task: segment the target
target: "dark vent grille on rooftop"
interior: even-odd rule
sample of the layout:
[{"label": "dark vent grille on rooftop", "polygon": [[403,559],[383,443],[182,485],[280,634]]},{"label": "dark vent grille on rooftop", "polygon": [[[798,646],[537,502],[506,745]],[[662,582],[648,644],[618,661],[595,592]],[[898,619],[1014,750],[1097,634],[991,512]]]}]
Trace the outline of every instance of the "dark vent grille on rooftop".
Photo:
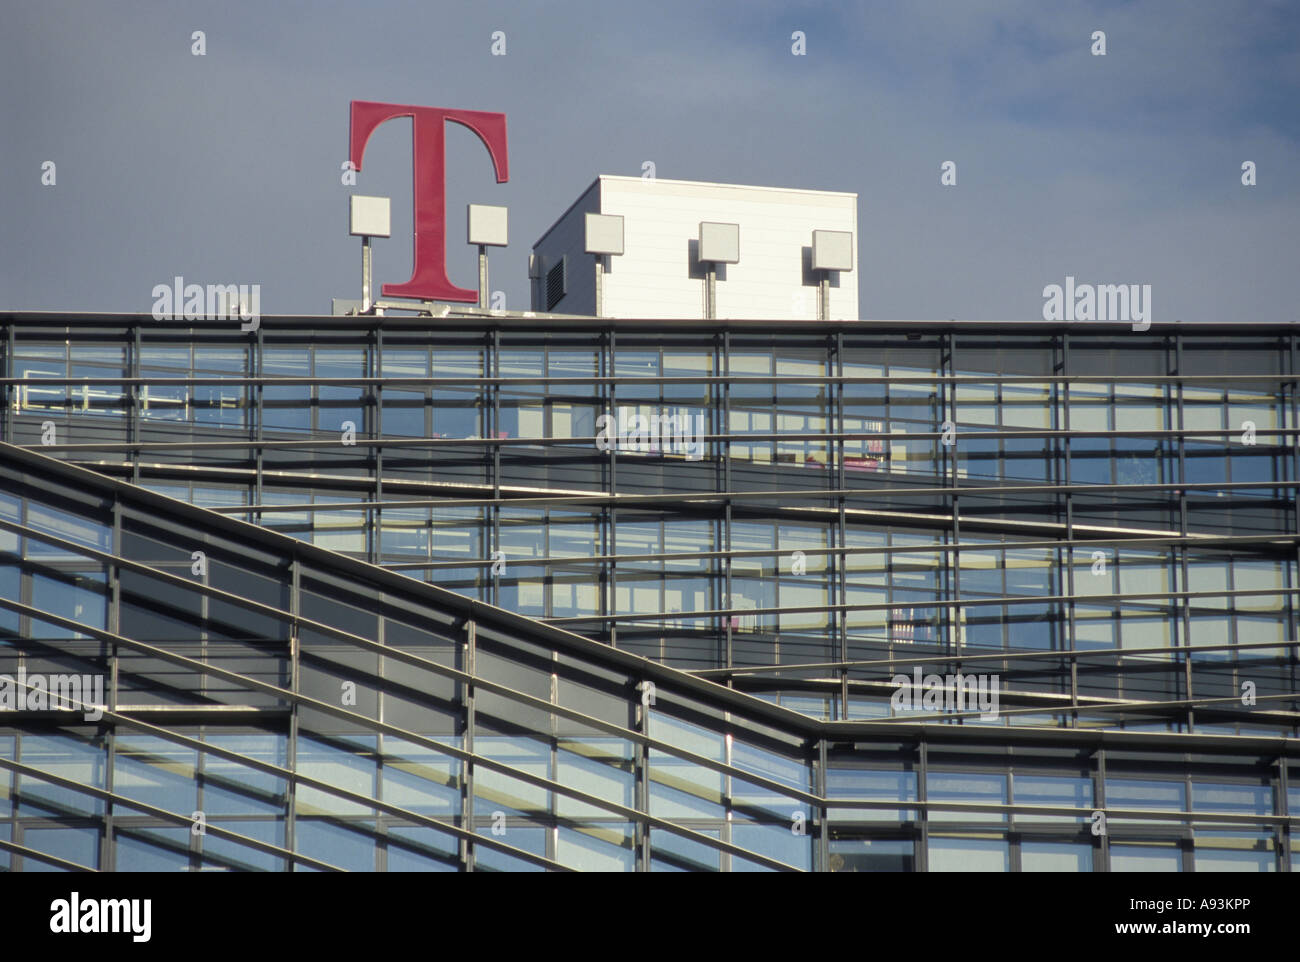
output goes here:
[{"label": "dark vent grille on rooftop", "polygon": [[552,311],[556,305],[566,295],[565,274],[565,259],[561,258],[548,272],[546,278],[546,311]]}]

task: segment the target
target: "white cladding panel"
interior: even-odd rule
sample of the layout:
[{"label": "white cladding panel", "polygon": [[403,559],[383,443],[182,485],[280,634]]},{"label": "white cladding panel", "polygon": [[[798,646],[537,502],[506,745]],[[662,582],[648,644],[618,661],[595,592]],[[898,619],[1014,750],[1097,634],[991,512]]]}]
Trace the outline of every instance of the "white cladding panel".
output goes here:
[{"label": "white cladding panel", "polygon": [[624,252],[624,225],[623,218],[616,215],[585,213],[586,248],[587,253],[621,256]]},{"label": "white cladding panel", "polygon": [[696,259],[707,263],[720,264],[734,264],[739,262],[739,225],[731,223],[706,222],[700,222]]},{"label": "white cladding panel", "polygon": [[390,237],[390,198],[358,195],[350,195],[349,231],[352,236],[367,236]]},{"label": "white cladding panel", "polygon": [[812,265],[815,270],[853,271],[855,265],[853,254],[853,237],[849,232],[817,230],[813,232],[813,247]]},{"label": "white cladding panel", "polygon": [[478,205],[472,204],[467,206],[467,240],[470,245],[495,246],[508,246],[508,208],[501,206]]},{"label": "white cladding panel", "polygon": [[[588,211],[624,216],[625,254],[608,258],[603,284],[604,315],[613,317],[700,318],[704,316],[704,276],[696,257],[700,221],[735,223],[740,227],[740,262],[719,266],[717,286],[718,318],[816,319],[818,278],[809,270],[813,230],[856,231],[856,194],[602,176],[535,246],[545,272],[562,252],[569,257],[569,294],[554,310],[565,313],[590,313],[594,308],[594,258],[584,252],[583,215]],[[831,319],[858,319],[857,272],[833,275],[830,296]],[[534,307],[542,310],[535,288]]]}]

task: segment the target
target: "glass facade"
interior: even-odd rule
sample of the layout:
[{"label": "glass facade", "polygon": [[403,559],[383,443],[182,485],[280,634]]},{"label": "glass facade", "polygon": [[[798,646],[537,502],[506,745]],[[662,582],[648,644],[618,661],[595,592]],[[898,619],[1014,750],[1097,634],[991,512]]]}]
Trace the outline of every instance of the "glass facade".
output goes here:
[{"label": "glass facade", "polygon": [[[6,459],[0,473],[0,677],[100,677],[104,717],[57,710],[0,713],[0,868],[379,870],[1290,871],[1300,778],[1297,612],[1297,335],[1291,326],[1171,326],[1142,334],[1103,325],[700,322],[694,325],[483,318],[267,318],[259,331],[118,316],[2,314]],[[994,711],[898,697],[914,677],[993,676]]]}]

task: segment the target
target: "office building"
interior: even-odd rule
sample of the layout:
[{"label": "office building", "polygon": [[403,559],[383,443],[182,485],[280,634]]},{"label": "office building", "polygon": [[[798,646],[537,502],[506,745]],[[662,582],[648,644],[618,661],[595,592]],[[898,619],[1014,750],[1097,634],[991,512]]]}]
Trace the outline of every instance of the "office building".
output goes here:
[{"label": "office building", "polygon": [[[523,317],[466,309],[443,316],[267,316],[253,333],[230,321],[157,321],[146,315],[1,312],[5,397],[0,488],[0,672],[29,693],[56,683],[64,704],[0,710],[0,865],[7,868],[350,869],[1254,870],[1293,871],[1300,804],[1297,663],[1297,325],[1017,323]],[[102,709],[69,710],[72,677],[102,682]],[[997,705],[953,702],[960,675],[976,676]]]}]

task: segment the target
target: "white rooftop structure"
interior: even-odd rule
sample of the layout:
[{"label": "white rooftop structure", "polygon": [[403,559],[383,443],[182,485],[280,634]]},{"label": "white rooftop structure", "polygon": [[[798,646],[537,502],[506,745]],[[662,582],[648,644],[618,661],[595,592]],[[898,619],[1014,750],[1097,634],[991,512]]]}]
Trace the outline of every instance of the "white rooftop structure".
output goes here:
[{"label": "white rooftop structure", "polygon": [[[857,193],[849,193],[601,175],[536,242],[530,262],[532,310],[572,314],[645,318],[699,318],[707,316],[709,273],[715,275],[714,315],[719,318],[813,320],[819,316],[818,286],[826,282],[827,317],[841,321],[859,318],[856,266]],[[822,261],[839,269],[813,270],[813,232],[817,232]],[[700,261],[700,242],[716,261]],[[618,222],[622,218],[622,253],[618,253]],[[606,216],[592,219],[588,235],[588,213]]]}]

